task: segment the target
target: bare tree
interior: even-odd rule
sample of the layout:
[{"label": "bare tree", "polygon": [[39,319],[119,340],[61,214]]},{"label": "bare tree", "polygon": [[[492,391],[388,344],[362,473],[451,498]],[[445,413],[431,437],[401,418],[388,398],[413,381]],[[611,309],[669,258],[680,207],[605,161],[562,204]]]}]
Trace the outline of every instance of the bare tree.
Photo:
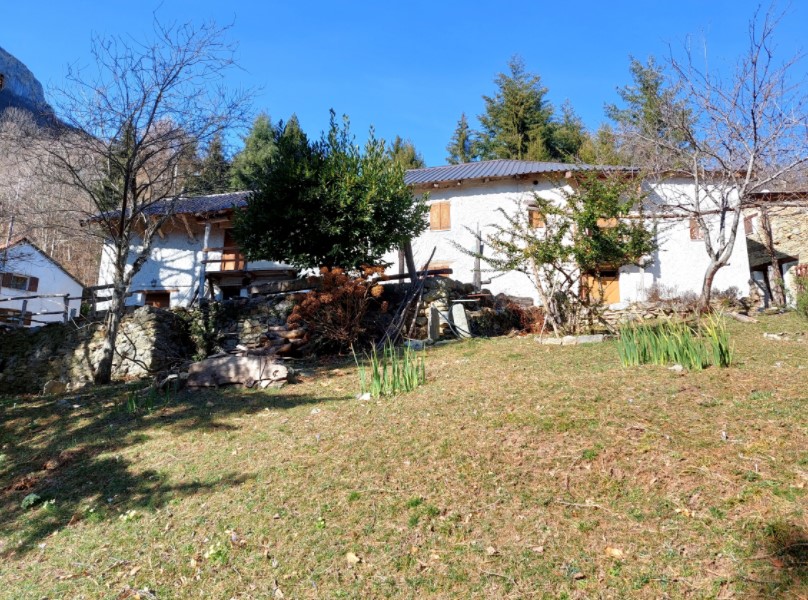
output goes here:
[{"label": "bare tree", "polygon": [[220,86],[225,72],[234,66],[233,47],[223,39],[227,29],[211,24],[197,26],[189,24],[165,26],[155,20],[153,38],[146,42],[136,42],[127,37],[93,38],[92,49],[94,65],[90,71],[70,69],[67,86],[57,92],[57,112],[66,125],[48,143],[36,146],[38,168],[52,180],[74,191],[79,201],[71,207],[77,218],[93,225],[91,230],[102,237],[112,266],[113,286],[101,357],[94,376],[96,383],[110,382],[116,340],[131,282],[149,257],[155,235],[174,210],[175,202],[185,193],[185,182],[180,175],[190,153],[228,128],[246,123],[247,92],[229,93]]},{"label": "bare tree", "polygon": [[682,61],[672,55],[668,62],[671,78],[670,87],[677,92],[675,109],[661,112],[673,121],[667,124],[675,134],[673,144],[665,138],[646,139],[660,145],[675,159],[675,164],[656,168],[659,178],[684,177],[693,185],[677,194],[671,187],[667,191],[666,209],[695,220],[703,238],[709,264],[704,275],[700,301],[703,309],[709,305],[714,277],[730,260],[744,208],[755,204],[755,194],[767,190],[799,169],[808,161],[808,92],[799,54],[784,61],[775,58],[775,32],[784,15],[758,11],[749,23],[747,48],[727,77],[710,69],[706,54],[699,60],[692,48],[687,47]]}]

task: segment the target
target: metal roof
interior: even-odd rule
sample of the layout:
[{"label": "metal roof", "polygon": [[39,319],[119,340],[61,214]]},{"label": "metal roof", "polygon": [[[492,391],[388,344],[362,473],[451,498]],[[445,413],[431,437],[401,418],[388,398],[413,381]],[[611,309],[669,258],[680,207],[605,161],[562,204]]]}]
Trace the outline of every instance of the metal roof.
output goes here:
[{"label": "metal roof", "polygon": [[503,178],[535,174],[564,173],[568,171],[601,170],[622,170],[626,167],[618,167],[565,163],[532,161],[505,159],[492,160],[408,170],[405,175],[405,183],[414,186],[452,181],[491,178]]},{"label": "metal roof", "polygon": [[177,214],[203,214],[212,213],[239,208],[246,206],[248,197],[251,192],[247,191],[225,193],[191,197],[182,197],[174,201],[172,211],[172,200],[167,200],[147,207],[142,212],[148,215],[161,215],[170,212]]}]

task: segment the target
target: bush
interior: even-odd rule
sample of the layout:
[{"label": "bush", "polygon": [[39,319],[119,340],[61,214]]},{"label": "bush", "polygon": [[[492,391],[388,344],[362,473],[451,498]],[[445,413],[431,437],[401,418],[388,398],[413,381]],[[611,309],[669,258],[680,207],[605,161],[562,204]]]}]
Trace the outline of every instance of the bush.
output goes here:
[{"label": "bush", "polygon": [[318,289],[308,292],[295,306],[287,320],[288,325],[296,327],[304,325],[309,329],[313,343],[321,348],[337,350],[346,350],[357,343],[360,338],[373,324],[367,321],[369,310],[374,304],[380,313],[387,313],[388,303],[381,299],[385,289],[377,282],[383,271],[384,267],[363,267],[361,273],[353,275],[340,268],[330,268],[323,267],[320,271],[320,278],[310,278],[312,284],[319,283]]}]

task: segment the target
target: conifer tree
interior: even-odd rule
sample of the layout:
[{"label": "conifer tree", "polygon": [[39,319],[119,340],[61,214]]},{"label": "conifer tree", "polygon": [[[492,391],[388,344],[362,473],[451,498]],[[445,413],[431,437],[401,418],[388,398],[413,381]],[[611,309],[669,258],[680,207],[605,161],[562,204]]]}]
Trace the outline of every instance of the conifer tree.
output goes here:
[{"label": "conifer tree", "polygon": [[[265,177],[271,162],[277,151],[277,142],[279,126],[273,125],[267,113],[261,113],[255,120],[248,134],[244,139],[244,147],[234,158],[232,166],[231,187],[237,190],[252,190],[258,181]],[[297,119],[294,115],[290,118],[290,122],[294,121],[298,129]]]},{"label": "conifer tree", "polygon": [[543,87],[539,76],[526,70],[524,62],[520,57],[514,56],[508,63],[509,73],[500,73],[495,80],[497,91],[494,96],[483,96],[486,111],[478,117],[482,127],[479,137],[479,151],[482,159],[505,158],[527,160],[548,160],[562,158],[554,154],[550,143],[553,107],[546,99],[547,88]]},{"label": "conifer tree", "polygon": [[397,135],[388,149],[388,156],[397,164],[401,166],[404,170],[421,168],[425,166],[425,162],[422,156],[416,149],[412,141],[403,139]]},{"label": "conifer tree", "polygon": [[446,161],[450,164],[457,164],[470,162],[477,160],[476,147],[476,141],[472,132],[469,126],[466,114],[462,113],[449,144],[446,149],[449,154]]},{"label": "conifer tree", "polygon": [[230,164],[224,152],[223,140],[221,135],[215,135],[208,145],[206,153],[200,164],[193,191],[200,194],[214,194],[226,192],[230,189]]}]

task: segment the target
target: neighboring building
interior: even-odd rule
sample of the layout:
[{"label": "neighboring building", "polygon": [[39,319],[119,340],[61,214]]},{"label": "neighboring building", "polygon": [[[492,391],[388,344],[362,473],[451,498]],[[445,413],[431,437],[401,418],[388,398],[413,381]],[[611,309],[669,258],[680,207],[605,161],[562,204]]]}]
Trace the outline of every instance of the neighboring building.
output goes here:
[{"label": "neighboring building", "polygon": [[29,240],[23,237],[0,248],[0,323],[21,324],[25,326],[37,326],[52,322],[60,322],[78,315],[80,310],[83,290],[82,284],[67,272],[62,266]]},{"label": "neighboring building", "polygon": [[[199,298],[201,294],[220,299],[246,295],[263,283],[292,278],[297,272],[290,266],[268,261],[246,261],[232,235],[233,213],[246,205],[247,191],[178,199],[175,203],[173,214],[163,225],[154,240],[150,256],[133,280],[128,305],[150,305],[160,307],[188,306]],[[100,286],[112,284],[113,276],[111,247],[108,243],[103,248],[98,281]],[[147,213],[154,216],[165,210],[168,203],[153,206]]]},{"label": "neighboring building", "polygon": [[[780,275],[784,281],[789,302],[793,304],[796,293],[795,273],[798,265],[808,265],[808,196],[808,192],[784,192],[764,192],[757,195],[760,206],[766,206],[774,251],[780,267]],[[754,283],[764,306],[768,306],[772,297],[772,280],[775,275],[773,268],[771,253],[766,242],[766,235],[761,208],[754,208],[746,211],[744,222],[744,232],[747,238],[750,265]]]},{"label": "neighboring building", "polygon": [[[470,283],[474,280],[475,259],[462,251],[475,249],[475,231],[479,230],[483,241],[495,224],[507,225],[501,212],[527,211],[536,194],[548,199],[560,200],[564,189],[571,191],[575,172],[604,168],[582,165],[510,160],[494,160],[413,170],[407,172],[405,180],[417,194],[429,193],[430,221],[428,229],[412,243],[416,264],[421,268],[435,247],[435,254],[429,268],[451,268],[455,279]],[[603,272],[606,301],[612,303],[644,300],[650,287],[655,284],[675,293],[700,293],[708,261],[699,230],[686,215],[671,218],[670,211],[660,207],[688,193],[692,186],[686,179],[667,179],[660,183],[646,182],[649,193],[647,212],[649,219],[656,219],[658,248],[647,267],[623,266],[611,272]],[[738,288],[740,294],[748,296],[750,275],[745,236],[739,233],[728,265],[719,270],[714,282],[714,289]],[[539,299],[527,276],[519,272],[489,273],[482,261],[484,287],[492,292]],[[384,259],[394,265],[393,269],[403,270],[400,256],[390,252]]]}]

